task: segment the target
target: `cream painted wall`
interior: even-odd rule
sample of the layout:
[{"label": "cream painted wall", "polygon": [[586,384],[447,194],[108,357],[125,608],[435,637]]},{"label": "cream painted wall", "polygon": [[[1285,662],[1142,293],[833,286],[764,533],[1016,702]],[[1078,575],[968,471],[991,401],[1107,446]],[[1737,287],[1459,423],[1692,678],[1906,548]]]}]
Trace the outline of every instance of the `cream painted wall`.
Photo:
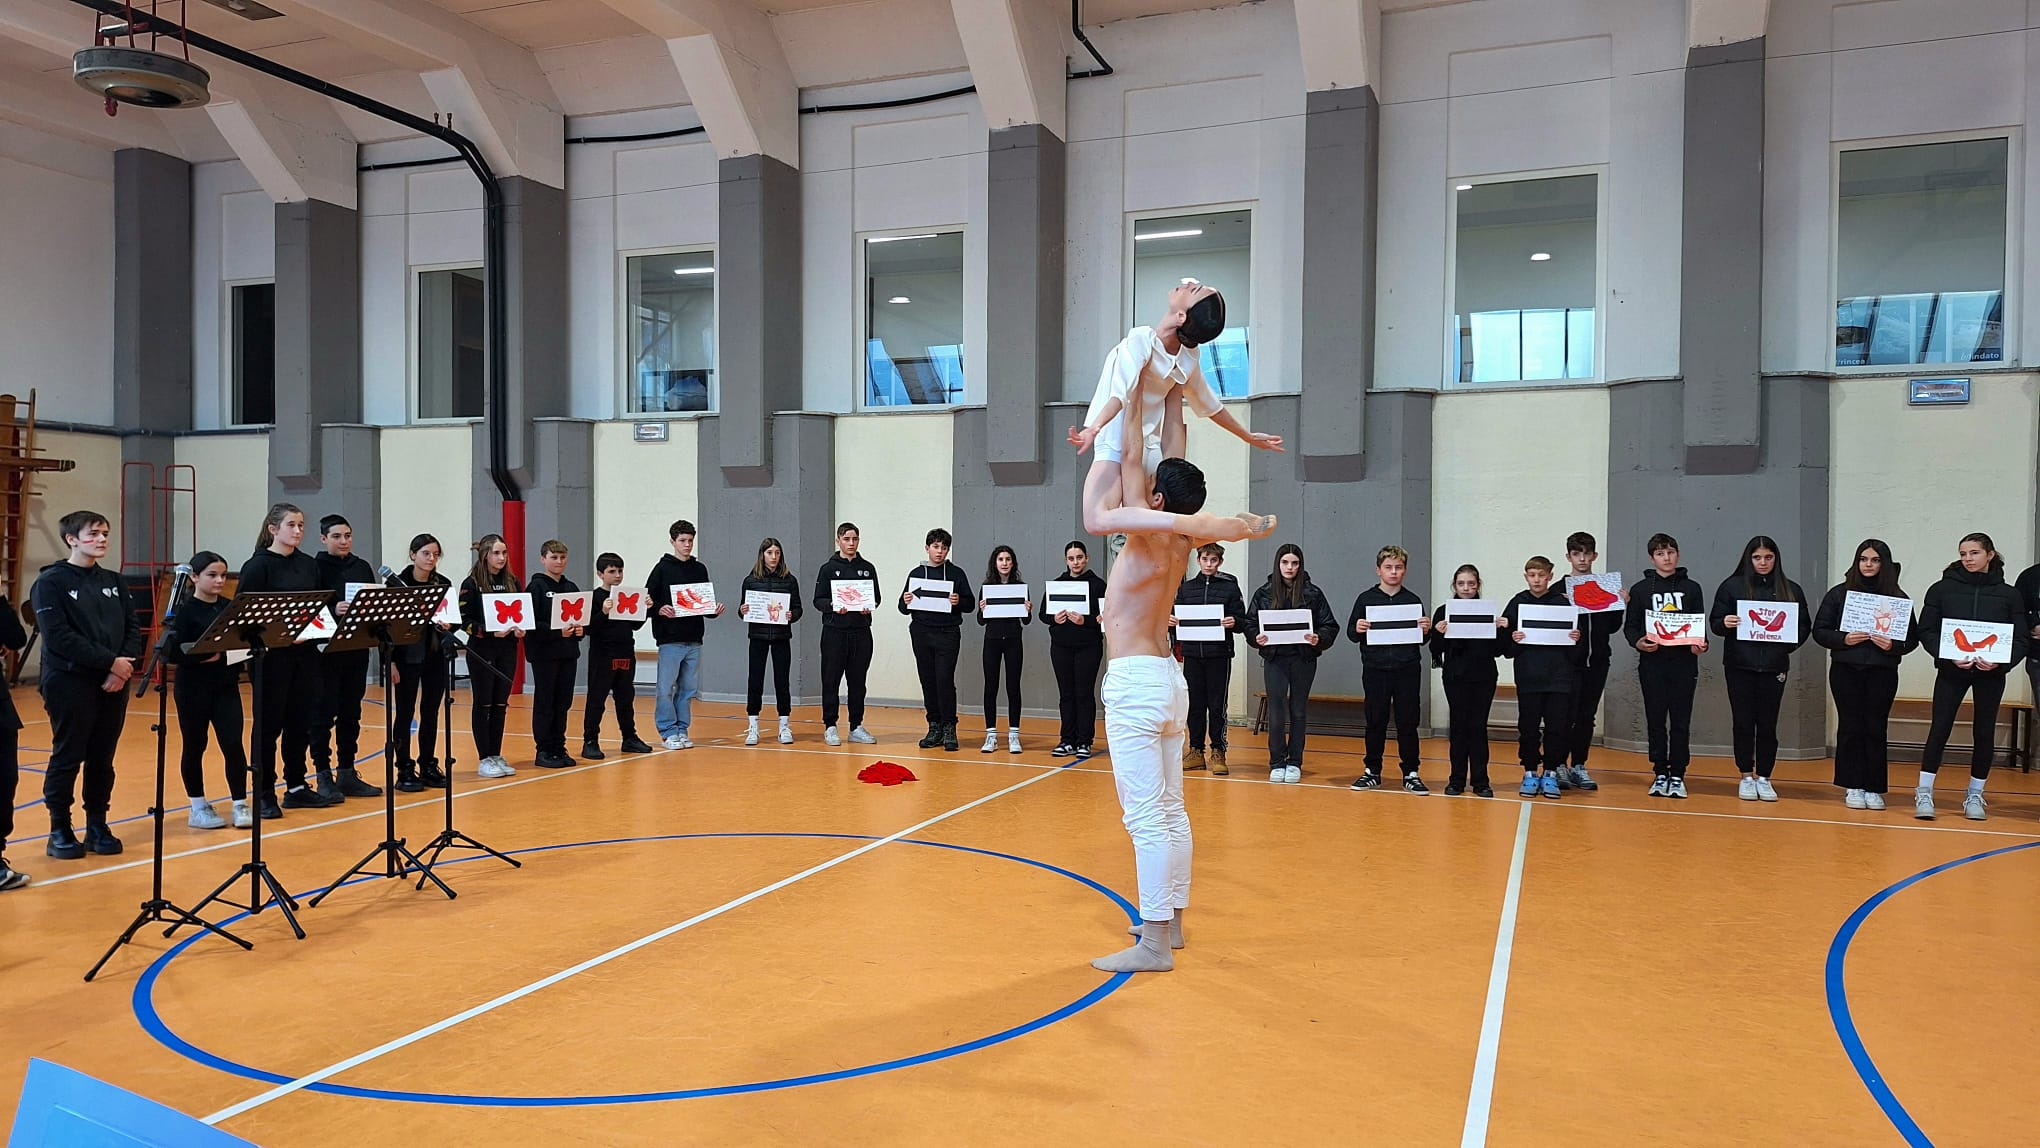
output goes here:
[{"label": "cream painted wall", "polygon": [[[381,430],[380,526],[386,553],[370,561],[400,569],[408,559],[404,549],[415,534],[430,533],[440,541],[443,553],[441,570],[457,585],[472,563],[470,547],[474,539],[470,491],[475,481],[471,454],[472,430],[465,424],[448,426],[392,427]],[[421,498],[417,492],[436,492],[433,496]]]},{"label": "cream painted wall", "polygon": [[[1902,568],[1906,593],[1917,603],[1953,558],[1961,535],[1975,530],[1990,534],[2007,563],[2007,578],[2015,577],[2035,556],[2035,422],[2040,419],[2040,380],[2031,375],[1976,376],[1972,403],[1963,407],[1908,408],[1905,379],[1837,378],[1831,390],[1831,571],[1845,571],[1853,547],[1867,536],[1885,539]],[[1900,696],[1930,697],[1935,669],[1924,653],[1916,653],[1901,665]],[[2006,697],[2024,699],[2031,693],[2025,674],[2011,674]]]},{"label": "cream painted wall", "polygon": [[[1428,607],[1450,596],[1452,571],[1467,561],[1481,568],[1485,594],[1502,604],[1524,588],[1523,561],[1536,553],[1550,558],[1560,574],[1566,570],[1564,544],[1568,534],[1584,529],[1605,540],[1607,516],[1608,392],[1599,386],[1490,393],[1451,393],[1438,396],[1434,415],[1431,585],[1421,589]],[[1446,711],[1442,688],[1432,674],[1432,724],[1442,728]],[[1512,681],[1512,665],[1502,663],[1502,681]]]},{"label": "cream painted wall", "polygon": [[[1207,485],[1207,511],[1224,514],[1252,509],[1247,503],[1249,466],[1252,448],[1236,437],[1207,420],[1192,418],[1187,426],[1186,453],[1205,473]],[[1243,598],[1251,598],[1254,588],[1265,580],[1264,560],[1258,565],[1248,543],[1227,544],[1223,570],[1240,580]],[[1230,684],[1228,712],[1234,722],[1251,718],[1246,710],[1248,694],[1244,660],[1250,656],[1243,643],[1236,643],[1235,665]],[[1228,410],[1244,425],[1250,425],[1250,415],[1246,403],[1227,403]],[[1193,560],[1185,574],[1194,574],[1197,570]]]},{"label": "cream painted wall", "polygon": [[[595,552],[614,551],[625,560],[625,584],[641,586],[655,563],[671,551],[667,532],[675,519],[700,520],[697,473],[699,423],[685,419],[668,423],[670,442],[653,447],[634,443],[630,423],[597,423],[593,429],[593,495]],[[750,566],[746,539],[697,538],[696,556],[708,565],[724,599],[737,597],[742,575]],[[617,493],[642,488],[644,451],[661,451],[659,466],[664,473],[685,477],[681,482],[660,488],[656,499],[616,497]],[[573,571],[577,580],[592,586],[593,553]],[[649,625],[637,632],[637,647],[642,650],[657,649]]]},{"label": "cream painted wall", "polygon": [[175,442],[175,462],[194,468],[190,480],[197,494],[173,497],[176,561],[182,561],[201,548],[218,552],[235,571],[253,553],[255,537],[269,507],[268,442],[267,434],[182,437]]},{"label": "cream painted wall", "polygon": [[837,419],[835,423],[835,519],[860,526],[862,554],[873,563],[879,575],[881,604],[874,620],[874,657],[867,684],[870,698],[918,703],[920,690],[905,619],[898,613],[896,596],[912,567],[925,561],[923,539],[928,530],[939,525],[954,532],[952,483],[954,474],[952,416],[945,412],[922,415],[889,414]]},{"label": "cream painted wall", "polygon": [[[89,509],[113,518],[116,527],[106,563],[115,567],[124,560],[121,551],[121,440],[116,436],[64,432],[38,431],[37,439],[43,457],[73,460],[77,466],[69,472],[36,474],[33,487],[39,497],[31,500],[25,550],[25,577],[32,581],[37,570],[68,555],[57,527],[61,517],[74,510]],[[17,603],[26,599],[28,587],[11,588]]]}]

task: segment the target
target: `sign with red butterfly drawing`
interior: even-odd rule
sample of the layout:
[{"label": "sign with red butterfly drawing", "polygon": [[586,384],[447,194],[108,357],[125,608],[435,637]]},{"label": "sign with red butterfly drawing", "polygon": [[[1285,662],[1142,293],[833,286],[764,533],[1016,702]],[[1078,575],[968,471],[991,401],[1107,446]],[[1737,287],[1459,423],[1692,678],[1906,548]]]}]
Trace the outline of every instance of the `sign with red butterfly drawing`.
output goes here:
[{"label": "sign with red butterfly drawing", "polygon": [[1701,646],[1707,642],[1707,625],[1705,615],[1696,613],[1645,611],[1645,635],[1660,646]]},{"label": "sign with red butterfly drawing", "polygon": [[533,597],[528,593],[492,593],[482,595],[482,613],[485,630],[493,635],[533,629]]},{"label": "sign with red butterfly drawing", "polygon": [[642,621],[649,617],[650,607],[648,591],[643,587],[631,587],[619,586],[609,591],[607,602],[607,616],[616,621]]},{"label": "sign with red butterfly drawing", "polygon": [[1736,604],[1737,624],[1733,632],[1735,640],[1749,642],[1795,644],[1799,641],[1800,603],[1757,600],[1738,600]]},{"label": "sign with red butterfly drawing", "polygon": [[2012,658],[2013,632],[2011,624],[1952,619],[1943,619],[1940,637],[1939,658],[1949,661],[1973,660],[1994,665],[2006,665]]},{"label": "sign with red butterfly drawing", "polygon": [[589,591],[555,593],[551,597],[551,625],[554,630],[561,630],[588,625],[591,619],[593,594]]}]

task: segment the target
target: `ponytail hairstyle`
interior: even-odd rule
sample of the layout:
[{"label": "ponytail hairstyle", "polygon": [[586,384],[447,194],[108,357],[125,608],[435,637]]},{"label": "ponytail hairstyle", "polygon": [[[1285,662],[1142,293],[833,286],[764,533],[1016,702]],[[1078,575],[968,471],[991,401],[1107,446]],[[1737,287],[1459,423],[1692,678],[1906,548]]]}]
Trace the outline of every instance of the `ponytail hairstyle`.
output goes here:
[{"label": "ponytail hairstyle", "polygon": [[1747,543],[1732,576],[1741,580],[1745,596],[1754,599],[1757,595],[1752,559],[1754,553],[1760,549],[1770,550],[1774,556],[1774,566],[1772,576],[1778,601],[1797,601],[1790,593],[1792,585],[1785,573],[1782,552],[1774,539],[1768,536],[1758,535],[1751,538]]},{"label": "ponytail hairstyle", "polygon": [[[477,589],[484,593],[516,593],[521,587],[509,560],[506,540],[499,534],[492,533],[482,536],[473,546],[474,560],[470,576]],[[488,553],[498,543],[504,544],[506,549],[506,561],[502,572],[492,574],[488,571],[486,557]]]},{"label": "ponytail hairstyle", "polygon": [[226,559],[218,553],[208,550],[202,550],[193,555],[188,562],[191,573],[194,578],[203,572],[213,564],[226,564]]},{"label": "ponytail hairstyle", "polygon": [[302,519],[305,513],[297,506],[291,503],[277,502],[270,507],[258,532],[258,536],[253,552],[259,554],[271,548],[274,543],[275,531],[290,514],[296,514]]},{"label": "ponytail hairstyle", "polygon": [[[1270,590],[1270,609],[1278,610],[1303,608],[1303,589],[1310,579],[1303,565],[1304,555],[1300,547],[1292,542],[1281,545],[1275,553],[1268,582]],[[1293,582],[1285,582],[1281,574],[1281,561],[1283,557],[1294,554],[1298,561],[1298,572]]]},{"label": "ponytail hairstyle", "polygon": [[[1888,543],[1878,538],[1866,538],[1853,550],[1843,583],[1847,590],[1897,597],[1904,597],[1899,581],[1900,566],[1892,556]],[[1858,558],[1864,550],[1876,551],[1881,563],[1879,574],[1875,580],[1867,581],[1860,576]]]},{"label": "ponytail hairstyle", "polygon": [[[990,553],[983,581],[983,585],[1004,584],[1016,584],[1024,581],[1018,563],[1017,554],[1010,545],[1000,544],[994,547]],[[1014,559],[1011,577],[1002,576],[998,573],[997,561],[1002,553]]]},{"label": "ponytail hairstyle", "polygon": [[1981,532],[1974,532],[1964,535],[1958,544],[1976,542],[1992,555],[1988,569],[1990,573],[2002,577],[2005,565],[2002,555],[1998,552],[1989,534]]}]

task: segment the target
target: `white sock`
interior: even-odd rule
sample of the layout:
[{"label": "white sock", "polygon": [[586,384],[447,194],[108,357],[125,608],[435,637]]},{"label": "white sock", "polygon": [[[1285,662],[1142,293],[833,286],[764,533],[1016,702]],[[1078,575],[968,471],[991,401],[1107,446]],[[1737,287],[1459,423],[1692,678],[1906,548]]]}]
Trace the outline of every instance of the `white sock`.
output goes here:
[{"label": "white sock", "polygon": [[1972,777],[1968,782],[1966,793],[1973,795],[1982,793],[1985,786],[1985,779]]},{"label": "white sock", "polygon": [[1919,778],[1918,788],[1923,790],[1930,791],[1934,789],[1938,773],[1922,771]]}]

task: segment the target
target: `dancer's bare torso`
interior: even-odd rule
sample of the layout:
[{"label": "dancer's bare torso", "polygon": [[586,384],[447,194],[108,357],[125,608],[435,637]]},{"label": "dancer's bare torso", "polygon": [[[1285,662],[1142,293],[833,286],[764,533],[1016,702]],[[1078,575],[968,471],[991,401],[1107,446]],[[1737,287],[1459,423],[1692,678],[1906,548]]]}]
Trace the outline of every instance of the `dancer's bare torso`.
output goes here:
[{"label": "dancer's bare torso", "polygon": [[1110,569],[1101,626],[1110,658],[1133,656],[1167,656],[1169,652],[1167,624],[1193,543],[1187,536],[1168,533],[1132,533]]}]

